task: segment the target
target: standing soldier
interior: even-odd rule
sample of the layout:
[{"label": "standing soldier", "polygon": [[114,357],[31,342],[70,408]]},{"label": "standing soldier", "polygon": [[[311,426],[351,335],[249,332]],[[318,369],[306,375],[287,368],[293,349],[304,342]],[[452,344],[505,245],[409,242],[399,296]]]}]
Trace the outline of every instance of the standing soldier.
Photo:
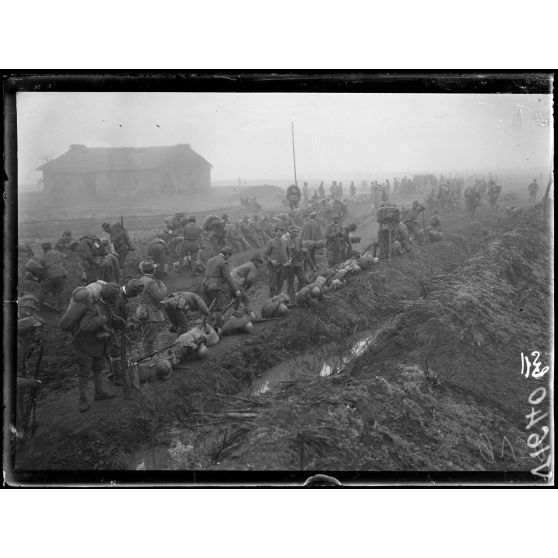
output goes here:
[{"label": "standing soldier", "polygon": [[26,295],[18,300],[17,343],[17,357],[16,410],[16,425],[18,432],[22,432],[26,415],[26,395],[31,389],[35,388],[39,385],[32,376],[29,366],[31,357],[37,348],[41,347],[42,341],[43,322],[36,314],[39,308],[39,301],[32,295]]},{"label": "standing soldier", "polygon": [[[120,288],[116,283],[107,283],[101,287],[100,296],[106,303],[109,307],[112,314],[123,320],[123,327],[133,327],[133,323],[128,324],[128,301],[140,295],[144,288],[143,283],[137,279],[132,279]],[[111,331],[111,344],[110,357],[118,364],[111,365],[113,377],[113,383],[116,385],[121,385],[123,376],[121,335],[120,337],[113,328]]]},{"label": "standing soldier", "polygon": [[106,222],[102,224],[102,228],[105,232],[110,234],[110,242],[112,243],[114,250],[118,256],[119,265],[122,270],[125,270],[125,264],[128,253],[135,250],[133,246],[127,230],[119,223],[110,224]]},{"label": "standing soldier", "polygon": [[287,273],[287,269],[290,262],[290,249],[287,240],[283,238],[285,231],[284,226],[276,225],[274,233],[275,237],[269,241],[265,250],[264,255],[268,265],[269,277],[269,296],[271,298],[282,292]]},{"label": "standing soldier", "polygon": [[84,273],[82,279],[85,284],[88,284],[100,280],[103,273],[103,259],[104,251],[100,240],[97,236],[91,235],[86,235],[80,238],[78,252],[82,259],[82,263],[84,268]]},{"label": "standing soldier", "polygon": [[190,292],[177,292],[170,295],[163,300],[162,304],[168,317],[172,327],[171,331],[175,332],[178,337],[192,328],[190,317],[190,312],[198,312],[208,317],[212,316],[209,309],[201,297],[194,293]]},{"label": "standing soldier", "polygon": [[539,186],[536,178],[534,178],[532,183],[528,185],[529,197],[529,203],[535,204],[537,195],[539,188]]},{"label": "standing soldier", "polygon": [[142,330],[142,341],[144,356],[153,352],[155,342],[165,320],[165,316],[161,302],[167,297],[167,287],[162,281],[156,278],[157,265],[151,260],[145,260],[140,263],[140,270],[143,274],[139,281],[145,286],[139,297],[139,303],[136,309],[136,318],[141,322]]},{"label": "standing soldier", "polygon": [[330,268],[334,267],[339,261],[340,242],[342,242],[343,232],[337,215],[333,215],[331,224],[327,227],[325,232],[326,250],[327,261]]},{"label": "standing soldier", "polygon": [[356,188],[354,182],[355,181],[351,181],[350,188],[350,195],[353,199],[356,195]]},{"label": "standing soldier", "polygon": [[[304,274],[305,249],[302,240],[299,236],[299,232],[298,228],[294,227],[290,229],[290,237],[288,244],[290,251],[290,264],[288,268],[287,285],[287,293],[293,302],[295,293],[307,284]],[[297,289],[294,288],[295,278],[297,279]]]},{"label": "standing soldier", "polygon": [[187,262],[190,271],[195,271],[199,263],[199,252],[201,248],[202,234],[202,229],[196,223],[196,218],[192,216],[188,218],[183,231],[183,238],[181,243],[179,253],[180,254],[179,269],[180,273]]},{"label": "standing soldier", "polygon": [[56,310],[60,312],[63,308],[64,300],[64,291],[66,279],[66,273],[63,266],[63,255],[57,250],[52,248],[51,243],[48,242],[41,244],[44,254],[40,261],[41,265],[46,269],[46,275],[41,284],[39,300],[41,306],[45,305],[46,296],[50,293],[56,298]]},{"label": "standing soldier", "polygon": [[325,195],[324,184],[322,180],[318,188],[318,194],[320,199],[324,200],[326,196]]},{"label": "standing soldier", "polygon": [[93,372],[94,385],[95,391],[94,400],[98,401],[115,397],[116,393],[107,391],[103,384],[104,376],[107,369],[107,360],[112,347],[112,342],[115,336],[114,329],[121,329],[125,326],[125,322],[111,311],[109,304],[101,296],[98,302],[89,302],[87,307],[79,322],[72,340],[74,347],[78,368],[79,406],[79,412],[87,412],[90,408],[90,402],[88,398],[89,373]]},{"label": "standing soldier", "polygon": [[214,312],[219,314],[223,308],[224,291],[230,290],[237,298],[241,293],[237,288],[231,276],[228,261],[232,254],[232,250],[229,246],[224,246],[220,253],[207,261],[202,286],[203,295],[207,304],[213,308]]},{"label": "standing soldier", "polygon": [[491,212],[496,212],[498,207],[497,200],[501,191],[502,187],[495,184],[494,181],[491,181],[489,187],[487,194],[487,198],[489,202]]},{"label": "standing soldier", "polygon": [[307,262],[314,272],[317,268],[316,261],[316,255],[317,243],[323,241],[323,236],[322,231],[317,219],[318,216],[316,212],[311,212],[308,219],[303,225],[301,233],[301,239],[305,244],[307,252]]}]

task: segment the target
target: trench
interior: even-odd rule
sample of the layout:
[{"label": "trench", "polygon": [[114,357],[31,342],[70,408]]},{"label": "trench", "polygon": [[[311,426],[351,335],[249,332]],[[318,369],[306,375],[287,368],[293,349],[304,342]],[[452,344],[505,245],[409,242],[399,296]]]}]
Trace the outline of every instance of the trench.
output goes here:
[{"label": "trench", "polygon": [[[306,343],[295,357],[284,358],[279,362],[266,368],[242,388],[236,392],[237,396],[248,399],[256,399],[267,394],[277,393],[290,382],[304,380],[304,378],[326,377],[342,373],[354,361],[374,349],[375,342],[386,329],[393,328],[393,313],[388,309],[376,316],[369,316],[359,326],[362,330],[349,332],[341,341],[339,336],[325,343]],[[133,452],[128,461],[128,468],[134,470],[163,470],[172,468],[172,460],[169,450],[183,434],[195,428],[192,424],[183,423],[179,427],[164,433],[164,442],[145,445]],[[409,280],[408,285],[402,287],[398,302],[411,302],[427,296],[421,286],[433,276],[443,273],[453,273],[473,255],[466,249],[457,251],[445,260],[443,255],[435,266],[426,265]],[[219,436],[222,429],[217,426],[211,427],[206,436],[211,437]],[[366,292],[363,297],[374,298],[376,293]],[[397,297],[392,293],[390,297],[392,302]],[[366,274],[359,275],[366,281]],[[345,297],[350,298],[350,292],[346,293]],[[397,285],[393,291],[398,292]],[[409,283],[414,285],[411,290]],[[335,298],[331,303],[336,304]],[[351,289],[350,285],[345,289]]]},{"label": "trench", "polygon": [[[362,331],[352,337],[348,342],[341,344],[330,343],[326,346],[305,351],[293,358],[285,360],[266,370],[258,377],[253,380],[249,387],[240,392],[239,396],[248,397],[256,397],[273,392],[283,384],[306,375],[325,377],[341,373],[356,359],[372,348],[375,340],[390,320],[385,320],[376,329]],[[129,461],[129,468],[135,470],[163,470],[169,468],[169,461],[168,449],[176,440],[180,439],[182,430],[178,430],[170,442],[147,447],[143,447],[133,452]]]}]

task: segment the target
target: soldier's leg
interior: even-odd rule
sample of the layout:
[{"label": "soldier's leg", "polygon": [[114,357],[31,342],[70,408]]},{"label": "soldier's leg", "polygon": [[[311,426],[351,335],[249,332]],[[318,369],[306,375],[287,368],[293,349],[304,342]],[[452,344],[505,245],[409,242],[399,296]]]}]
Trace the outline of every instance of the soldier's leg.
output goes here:
[{"label": "soldier's leg", "polygon": [[277,294],[280,294],[282,292],[285,281],[287,278],[288,268],[285,266],[281,266],[278,268],[277,289]]},{"label": "soldier's leg", "polygon": [[104,378],[106,371],[106,366],[107,362],[105,357],[93,357],[91,367],[93,371],[95,395],[93,400],[97,401],[116,397],[116,393],[107,390],[104,385]]},{"label": "soldier's leg", "polygon": [[273,267],[268,265],[269,281],[269,296],[272,297],[276,296],[278,293],[277,287],[278,283],[278,268]]},{"label": "soldier's leg", "polygon": [[287,293],[292,300],[294,297],[295,291],[294,286],[294,282],[296,274],[296,268],[289,266],[290,267],[286,268],[287,272]]},{"label": "soldier's leg", "polygon": [[47,278],[44,278],[40,284],[39,303],[41,305],[45,304],[46,298],[49,293],[51,289],[51,279]]},{"label": "soldier's leg", "polygon": [[299,290],[307,284],[306,278],[304,274],[303,267],[299,266],[295,268],[295,272],[297,280],[297,291]]},{"label": "soldier's leg", "polygon": [[90,406],[88,395],[89,376],[92,368],[92,357],[86,353],[75,348],[75,356],[78,369],[78,380],[79,402],[79,412],[85,412],[89,410]]},{"label": "soldier's leg", "polygon": [[145,355],[152,353],[154,351],[154,347],[159,331],[159,322],[148,322],[150,321],[144,323],[142,330],[142,343],[144,354]]},{"label": "soldier's leg", "polygon": [[326,254],[328,266],[329,267],[331,268],[335,266],[335,250],[331,249],[326,249]]},{"label": "soldier's leg", "polygon": [[65,277],[61,277],[57,278],[55,285],[55,294],[57,305],[57,309],[62,312],[64,305],[64,292],[66,281]]}]

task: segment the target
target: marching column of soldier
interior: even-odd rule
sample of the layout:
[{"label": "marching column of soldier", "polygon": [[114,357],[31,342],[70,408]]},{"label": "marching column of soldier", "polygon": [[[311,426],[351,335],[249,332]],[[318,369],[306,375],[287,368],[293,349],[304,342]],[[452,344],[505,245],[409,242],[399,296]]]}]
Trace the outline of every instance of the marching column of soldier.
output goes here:
[{"label": "marching column of soldier", "polygon": [[[179,213],[165,220],[166,231],[149,243],[146,258],[139,265],[140,277],[127,280],[126,258],[135,248],[122,222],[100,226],[111,237],[104,241],[94,234],[87,234],[75,241],[67,230],[53,247],[49,242],[42,243],[43,257],[36,257],[28,244],[18,247],[27,258],[26,277],[40,282],[39,296],[25,295],[18,300],[17,417],[18,431],[28,431],[30,416],[34,417],[41,359],[43,321],[38,312],[45,307],[62,313],[66,286],[65,255],[68,251],[78,252],[83,267],[82,286],[73,290],[69,305],[58,324],[62,330],[70,333],[78,371],[79,412],[90,410],[89,381],[93,378],[93,402],[115,397],[114,389],[108,384],[121,385],[131,380],[132,388],[139,388],[138,365],[169,349],[168,356],[150,365],[152,375],[168,380],[174,364],[187,357],[201,358],[234,319],[240,331],[248,331],[256,316],[250,304],[250,290],[258,276],[266,271],[270,300],[262,308],[262,320],[284,315],[287,306],[303,300],[298,294],[306,291],[322,298],[326,285],[335,289],[343,283],[344,270],[364,267],[365,253],[372,249],[371,262],[406,253],[414,243],[435,242],[443,238],[440,213],[453,207],[452,199],[460,200],[463,183],[441,178],[428,192],[424,205],[415,200],[409,210],[403,210],[388,201],[393,188],[387,180],[383,187],[374,182],[370,185],[371,195],[365,199],[377,208],[378,239],[362,251],[353,249],[361,240],[353,223],[342,224],[347,215],[347,205],[342,201],[343,185],[335,182],[331,186],[331,196],[326,198],[323,183],[310,196],[306,182],[303,190],[293,185],[286,191],[291,211],[287,214],[244,217],[238,222],[230,221],[228,215],[208,216],[200,227],[194,217]],[[491,211],[495,211],[501,188],[493,182],[478,181],[464,190],[466,210],[471,217],[483,197],[489,201]],[[199,277],[199,293],[184,291],[170,293],[164,281],[171,272],[182,273],[186,270]],[[140,356],[131,365],[126,350],[127,332],[138,330],[141,336]],[[173,346],[157,349],[163,326],[168,323],[176,336]],[[252,254],[248,261],[231,269],[230,257],[247,249],[262,250]],[[409,190],[414,181],[394,179],[393,189],[400,192]],[[531,204],[536,198],[538,186],[535,180],[528,188]],[[214,255],[204,262],[199,253],[208,245]],[[316,278],[321,254],[328,269]],[[433,183],[429,175],[415,186],[424,189]],[[137,298],[134,312],[130,313],[129,300]],[[55,307],[46,302],[49,294],[54,298]],[[356,187],[351,183],[351,197],[356,197]],[[299,209],[300,199],[305,200],[305,209]],[[431,212],[427,224],[425,216],[427,209]],[[35,362],[33,369],[29,366],[33,354]]]}]

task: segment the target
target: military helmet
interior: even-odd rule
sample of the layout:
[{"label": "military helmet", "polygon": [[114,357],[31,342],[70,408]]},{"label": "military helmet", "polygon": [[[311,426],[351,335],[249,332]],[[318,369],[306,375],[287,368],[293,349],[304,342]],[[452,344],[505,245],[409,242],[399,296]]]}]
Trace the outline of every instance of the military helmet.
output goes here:
[{"label": "military helmet", "polygon": [[156,270],[156,265],[153,260],[149,259],[147,259],[140,262],[139,267],[140,272],[145,274],[146,273],[152,273]]},{"label": "military helmet", "polygon": [[227,254],[232,255],[233,253],[232,248],[228,246],[224,246],[221,250],[222,255],[223,254]]},{"label": "military helmet", "polygon": [[63,232],[63,237],[71,237],[71,231],[67,230]]},{"label": "military helmet", "polygon": [[277,316],[285,316],[288,312],[288,308],[284,303],[280,303],[277,308],[276,312]]},{"label": "military helmet", "polygon": [[143,291],[144,285],[142,282],[137,279],[131,279],[126,283],[125,288],[125,293],[128,298],[132,298],[137,296]]},{"label": "military helmet", "polygon": [[171,377],[173,369],[171,364],[168,359],[162,359],[157,362],[155,370],[158,378],[162,380],[167,380]]},{"label": "military helmet", "polygon": [[202,359],[206,357],[207,357],[209,351],[205,344],[201,344],[198,348],[196,352],[196,355],[198,359]]},{"label": "military helmet", "polygon": [[285,230],[283,226],[279,225],[277,225],[276,227],[275,225],[274,231],[277,232],[279,231],[284,232]]},{"label": "military helmet", "polygon": [[118,296],[120,292],[120,287],[115,283],[108,283],[103,285],[100,291],[101,297],[106,300],[115,300]]}]

